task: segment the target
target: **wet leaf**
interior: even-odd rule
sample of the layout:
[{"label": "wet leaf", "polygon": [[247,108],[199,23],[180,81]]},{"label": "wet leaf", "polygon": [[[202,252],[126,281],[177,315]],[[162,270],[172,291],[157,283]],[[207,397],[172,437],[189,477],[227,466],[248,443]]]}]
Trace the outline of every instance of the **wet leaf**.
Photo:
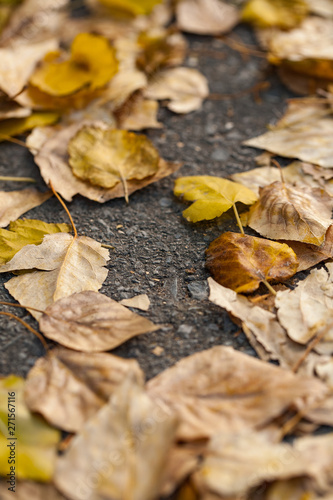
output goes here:
[{"label": "wet leaf", "polygon": [[[145,393],[139,384],[128,378],[118,389],[103,408],[84,425],[82,432],[73,438],[67,451],[58,461],[55,477],[55,483],[58,489],[73,500],[83,500],[90,498],[100,500],[104,498],[136,500],[152,500],[156,498],[160,488],[168,452],[173,442],[176,426],[174,417],[158,403],[153,402]],[[94,477],[99,480],[90,480]]]},{"label": "wet leaf", "polygon": [[130,311],[124,306],[104,295],[91,291],[86,291],[72,295],[57,301],[46,309],[44,314],[40,319],[40,328],[45,336],[67,347],[84,352],[98,352],[111,350],[135,336],[157,330],[159,326],[154,324],[149,320]]},{"label": "wet leaf", "polygon": [[200,72],[194,69],[180,67],[165,70],[158,73],[155,77],[148,85],[145,95],[148,99],[155,99],[160,100],[169,99],[170,101],[167,106],[173,112],[182,114],[190,112],[201,108],[203,100],[208,96],[209,92],[207,80]]},{"label": "wet leaf", "polygon": [[189,221],[194,222],[205,220],[210,220],[218,217],[232,207],[235,203],[240,202],[249,205],[253,204],[257,200],[257,196],[250,190],[240,184],[219,177],[207,176],[190,176],[178,178],[175,182],[174,195],[183,197],[185,201],[195,201],[190,207],[183,212],[183,216]]},{"label": "wet leaf", "polygon": [[39,126],[44,126],[51,125],[58,121],[60,115],[55,112],[51,112],[47,113],[43,112],[38,113],[36,112],[26,117],[20,118],[11,118],[0,122],[0,142],[7,139],[2,136],[15,136]]},{"label": "wet leaf", "polygon": [[60,232],[68,233],[72,230],[71,226],[67,224],[51,224],[36,220],[24,219],[26,220],[16,220],[15,222],[11,222],[9,226],[9,230],[0,229],[0,262],[3,263],[10,261],[17,252],[25,246],[29,244],[37,245],[42,243],[43,239],[46,234],[54,234]]},{"label": "wet leaf", "polygon": [[268,132],[258,137],[249,140],[244,143],[245,145],[264,149],[284,157],[297,158],[303,161],[312,163],[327,168],[333,168],[333,151],[331,138],[333,131],[333,119],[330,106],[325,100],[310,98],[294,99],[290,101],[287,112],[281,120]]},{"label": "wet leaf", "polygon": [[71,57],[67,60],[63,61],[60,52],[51,52],[45,56],[44,60],[41,65],[33,74],[30,78],[30,83],[43,92],[52,96],[68,96],[86,87],[91,91],[103,87],[116,73],[118,69],[118,63],[116,58],[114,49],[110,46],[108,41],[104,37],[87,33],[80,33],[74,40],[71,47]]},{"label": "wet leaf", "polygon": [[15,434],[16,439],[15,444],[16,468],[15,472],[18,479],[30,479],[44,482],[51,480],[54,470],[56,455],[56,448],[60,438],[60,433],[57,429],[52,429],[44,420],[31,414],[25,404],[23,399],[24,381],[22,378],[11,375],[6,378],[0,379],[0,468],[0,474],[6,477],[9,472],[9,468],[8,459],[10,450],[7,446],[12,438],[7,432],[8,393],[15,392]]},{"label": "wet leaf", "polygon": [[98,0],[99,2],[112,10],[123,11],[136,16],[139,15],[145,15],[150,13],[156,5],[158,5],[163,0]]},{"label": "wet leaf", "polygon": [[122,130],[105,129],[85,126],[70,140],[68,148],[69,154],[69,162],[75,176],[94,185],[109,189],[120,183],[123,183],[124,197],[128,197],[127,180],[141,180],[156,173],[159,165],[159,153],[147,137]]},{"label": "wet leaf", "polygon": [[238,293],[247,293],[252,292],[258,288],[261,282],[282,281],[290,278],[297,272],[298,262],[295,254],[292,249],[285,244],[283,244],[251,236],[243,235],[236,233],[226,232],[212,242],[206,252],[207,256],[207,260],[206,264],[216,281],[222,285],[232,289]]},{"label": "wet leaf", "polygon": [[326,386],[314,378],[296,376],[291,372],[241,353],[229,347],[217,346],[183,359],[148,382],[147,386],[148,394],[157,401],[162,401],[177,414],[180,421],[177,437],[183,441],[206,438],[220,432],[228,433],[243,432],[247,429],[264,429],[273,419],[282,414],[289,408],[302,407],[310,402],[321,401],[327,392]]},{"label": "wet leaf", "polygon": [[[108,259],[108,251],[102,248],[101,244],[90,238],[83,236],[76,237],[63,233],[44,236],[43,242],[39,245],[28,245],[24,247],[6,264],[0,267],[0,272],[16,271],[20,270],[31,271],[13,278],[4,285],[15,299],[25,306],[33,307],[43,311],[54,302],[62,298],[87,290],[98,291],[106,278],[108,270],[104,267]],[[40,318],[41,314],[32,310],[31,313],[36,319]]]},{"label": "wet leaf", "polygon": [[40,358],[29,372],[25,387],[25,400],[30,410],[42,414],[45,419],[54,426],[69,432],[76,432],[80,430],[85,422],[96,413],[108,400],[129,374],[139,382],[143,383],[143,373],[135,360],[123,359],[106,353],[90,353],[86,354],[58,348],[51,351],[46,357]]},{"label": "wet leaf", "polygon": [[182,0],[176,3],[176,10],[177,24],[180,29],[187,32],[192,33],[208,35],[215,35],[229,32],[239,21],[239,15],[238,11],[233,5],[217,0]]},{"label": "wet leaf", "polygon": [[43,193],[35,189],[22,189],[24,190],[15,191],[1,192],[0,211],[0,227],[6,227],[11,221],[15,221],[19,216],[40,205],[50,198],[53,194],[49,191]]},{"label": "wet leaf", "polygon": [[306,16],[308,14],[309,8],[308,2],[304,0],[249,0],[243,9],[242,14],[242,20],[248,22],[252,23],[261,28],[272,27],[279,27],[283,29],[290,29],[299,24]]}]

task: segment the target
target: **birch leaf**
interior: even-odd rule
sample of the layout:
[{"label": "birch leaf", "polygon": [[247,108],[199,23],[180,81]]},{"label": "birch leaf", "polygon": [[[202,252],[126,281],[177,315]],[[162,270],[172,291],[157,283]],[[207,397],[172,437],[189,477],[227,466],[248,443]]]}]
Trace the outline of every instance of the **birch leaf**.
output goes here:
[{"label": "birch leaf", "polygon": [[110,46],[106,38],[100,36],[87,33],[80,33],[73,41],[71,49],[71,55],[68,60],[62,61],[60,52],[52,52],[46,55],[41,65],[33,74],[30,78],[30,83],[43,92],[52,96],[68,96],[86,87],[93,91],[106,85],[111,78],[115,75],[118,69],[118,63],[116,58],[114,49]]},{"label": "birch leaf", "polygon": [[145,15],[150,13],[157,4],[161,3],[162,0],[98,0],[99,2],[112,10],[121,11],[137,16],[138,15]]},{"label": "birch leaf", "polygon": [[204,35],[216,35],[229,32],[236,25],[239,20],[239,15],[238,11],[233,5],[217,0],[182,0],[176,3],[176,10],[177,24],[180,29],[187,32]]},{"label": "birch leaf", "polygon": [[322,189],[317,188],[313,189],[304,187],[298,188],[279,182],[275,182],[260,190],[260,198],[250,210],[248,218],[248,225],[267,238],[299,241],[320,246],[324,240],[327,229],[332,224],[331,215],[333,204],[333,199]]},{"label": "birch leaf", "polygon": [[9,410],[8,401],[8,393],[15,392],[15,414],[16,415],[14,436],[18,439],[15,441],[16,463],[16,477],[19,479],[29,479],[44,482],[50,481],[53,475],[56,457],[56,449],[61,436],[59,431],[50,427],[44,420],[31,414],[24,402],[23,393],[25,380],[21,378],[11,375],[0,380],[0,475],[6,476],[9,472],[8,458],[10,449],[7,446],[11,439],[11,435],[7,435],[7,414]]},{"label": "birch leaf", "polygon": [[190,176],[177,179],[175,183],[174,194],[182,198],[187,201],[195,201],[192,205],[183,212],[183,216],[188,220],[192,222],[197,222],[203,220],[210,220],[218,217],[233,206],[237,201],[249,205],[253,204],[257,200],[257,196],[249,189],[237,183],[219,177],[207,176]]},{"label": "birch leaf", "polygon": [[207,256],[207,266],[216,281],[222,285],[232,289],[238,293],[247,293],[252,292],[258,288],[261,282],[267,282],[275,280],[282,281],[290,278],[297,272],[298,262],[295,254],[291,248],[287,245],[246,235],[242,235],[238,233],[226,232],[212,242],[206,252]]},{"label": "birch leaf", "polygon": [[78,293],[62,299],[49,306],[40,320],[40,328],[45,336],[67,347],[84,352],[93,352],[108,351],[122,344],[134,336],[155,331],[159,328],[147,319],[130,311],[124,306],[104,295],[90,291]]},{"label": "birch leaf", "polygon": [[43,239],[46,234],[54,234],[60,232],[66,233],[71,232],[72,229],[70,225],[66,224],[50,224],[37,220],[16,220],[15,222],[11,222],[9,226],[9,230],[0,229],[0,262],[3,263],[7,262],[13,258],[15,254],[25,246],[29,244],[37,245],[42,243]]},{"label": "birch leaf", "polygon": [[309,9],[308,3],[304,0],[249,0],[243,9],[242,14],[242,21],[250,22],[261,28],[274,27],[278,27],[282,29],[290,29],[299,24],[305,18],[308,13]]},{"label": "birch leaf", "polygon": [[15,221],[18,217],[32,209],[42,204],[52,196],[52,192],[50,191],[43,193],[35,189],[29,189],[25,189],[16,191],[1,192],[0,205],[0,227],[6,227],[11,221]]},{"label": "birch leaf", "polygon": [[143,383],[143,374],[136,360],[123,359],[106,353],[80,353],[64,349],[54,349],[46,357],[40,358],[29,372],[25,387],[25,400],[30,410],[42,414],[45,419],[54,426],[69,432],[78,432],[87,420],[93,416],[108,400],[129,374],[139,382]]},{"label": "birch leaf", "polygon": [[33,113],[29,116],[21,118],[11,118],[0,122],[0,142],[7,139],[2,136],[15,136],[39,126],[44,126],[51,125],[58,121],[60,115],[55,112],[37,112]]},{"label": "birch leaf", "polygon": [[[108,251],[102,248],[101,244],[90,238],[83,236],[76,237],[63,233],[45,236],[41,245],[28,245],[23,248],[6,264],[0,267],[0,272],[24,270],[29,272],[20,275],[11,279],[5,286],[14,298],[24,305],[43,310],[57,300],[86,290],[98,291],[107,276],[107,269],[104,267],[108,259]],[[31,313],[36,319],[40,319],[41,313],[32,311]]]}]

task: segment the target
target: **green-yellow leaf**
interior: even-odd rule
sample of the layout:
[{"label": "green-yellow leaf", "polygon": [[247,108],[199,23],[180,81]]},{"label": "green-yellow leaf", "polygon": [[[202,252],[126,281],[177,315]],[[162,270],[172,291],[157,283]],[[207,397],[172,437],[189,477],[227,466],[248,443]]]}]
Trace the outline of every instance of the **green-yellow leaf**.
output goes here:
[{"label": "green-yellow leaf", "polygon": [[194,222],[205,220],[210,220],[218,217],[232,207],[237,202],[241,202],[247,205],[251,205],[257,200],[257,196],[254,192],[240,184],[222,178],[210,176],[191,176],[187,177],[182,177],[176,180],[175,184],[174,195],[181,197],[187,201],[195,202],[183,212],[183,216],[189,221]]},{"label": "green-yellow leaf", "polygon": [[127,13],[135,16],[140,15],[145,15],[150,13],[157,4],[161,3],[162,0],[99,0],[102,4],[111,9],[114,10]]},{"label": "green-yellow leaf", "polygon": [[[56,455],[56,448],[61,436],[59,431],[50,427],[43,419],[31,414],[25,404],[23,395],[25,382],[23,378],[11,375],[6,378],[0,379],[0,474],[8,478],[10,464],[8,464],[8,458],[12,451],[12,459],[15,455],[16,478],[21,479],[28,479],[46,482],[52,479]],[[15,426],[11,425],[10,432],[14,432],[14,435],[8,434],[8,412],[13,413],[12,406],[8,406],[8,401],[9,393],[15,393],[15,422]],[[9,443],[14,443],[14,445],[8,447]]]},{"label": "green-yellow leaf", "polygon": [[248,22],[252,23],[261,28],[274,27],[279,27],[283,29],[290,29],[298,25],[307,16],[309,9],[309,4],[304,0],[249,0],[242,11],[242,20]]},{"label": "green-yellow leaf", "polygon": [[6,140],[6,136],[15,136],[39,126],[45,126],[54,124],[59,118],[59,114],[55,112],[35,112],[29,116],[21,118],[12,118],[4,120],[0,123],[0,141]]},{"label": "green-yellow leaf", "polygon": [[33,244],[38,245],[42,243],[43,239],[46,234],[54,234],[60,232],[67,233],[71,231],[71,226],[68,224],[52,224],[37,220],[19,220],[10,223],[9,230],[0,229],[0,264],[10,261],[15,254],[25,246],[29,244]]},{"label": "green-yellow leaf", "polygon": [[41,65],[33,74],[30,79],[30,83],[41,91],[52,96],[67,96],[75,93],[84,88],[87,88],[92,91],[105,86],[108,82],[118,71],[118,63],[115,53],[115,49],[111,47],[107,39],[101,36],[87,33],[80,33],[74,40],[71,47],[71,55],[67,60],[63,60],[63,55],[59,51],[51,52],[45,56],[44,60]]}]

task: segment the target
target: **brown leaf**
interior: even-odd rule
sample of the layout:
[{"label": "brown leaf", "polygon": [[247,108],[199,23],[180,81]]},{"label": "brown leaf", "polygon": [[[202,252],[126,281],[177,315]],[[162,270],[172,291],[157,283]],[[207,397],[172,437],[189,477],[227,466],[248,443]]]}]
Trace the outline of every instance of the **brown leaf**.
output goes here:
[{"label": "brown leaf", "polygon": [[177,25],[181,30],[192,33],[209,35],[215,35],[229,32],[239,21],[239,15],[238,11],[234,6],[218,0],[183,0],[176,4]]},{"label": "brown leaf", "polygon": [[40,328],[45,336],[67,347],[84,352],[98,352],[113,349],[134,336],[155,331],[160,327],[147,319],[132,312],[120,304],[106,296],[96,292],[86,292],[78,293],[57,301],[47,308],[40,320]]},{"label": "brown leaf", "polygon": [[92,353],[86,354],[59,348],[53,350],[45,357],[38,359],[34,367],[30,371],[25,386],[25,400],[30,410],[42,414],[47,421],[53,425],[68,432],[76,432],[80,430],[85,422],[103,406],[122,383],[124,379],[130,374],[141,383],[143,382],[143,373],[135,360],[123,359],[106,353]]},{"label": "brown leaf", "polygon": [[52,192],[48,191],[43,193],[35,189],[22,189],[24,190],[5,192],[1,191],[0,206],[0,227],[6,227],[11,221],[15,221],[17,219],[23,214],[36,207],[42,204],[52,196]]},{"label": "brown leaf", "polygon": [[170,451],[163,475],[163,479],[160,491],[160,495],[164,497],[169,497],[174,491],[185,479],[188,476],[196,469],[199,461],[199,458],[206,446],[202,444],[194,444],[190,445],[174,446]]},{"label": "brown leaf", "polygon": [[333,204],[333,200],[323,189],[298,188],[290,186],[281,182],[275,182],[270,185],[260,190],[260,198],[250,209],[248,221],[248,225],[264,236],[273,239],[294,240],[314,244],[319,246],[324,240],[327,229],[332,224],[331,215]]},{"label": "brown leaf", "polygon": [[296,256],[291,248],[286,245],[275,242],[237,233],[226,232],[212,242],[206,252],[207,256],[207,266],[216,281],[222,285],[230,288],[238,293],[248,293],[257,289],[261,282],[276,280],[282,281],[291,277],[296,273],[298,264]]},{"label": "brown leaf", "polygon": [[[67,500],[62,494],[58,492],[52,484],[48,484],[36,483],[29,481],[18,481],[16,485],[15,494],[15,500]],[[8,484],[5,480],[0,480],[0,496],[1,500],[13,500],[13,492],[8,490]]]},{"label": "brown leaf", "polygon": [[185,441],[206,438],[218,432],[232,432],[263,428],[273,419],[285,412],[289,408],[304,408],[308,402],[321,401],[327,391],[326,386],[314,378],[300,376],[236,351],[228,347],[218,346],[185,358],[147,383],[148,394],[157,401],[161,400],[179,415],[180,421],[177,437]]}]

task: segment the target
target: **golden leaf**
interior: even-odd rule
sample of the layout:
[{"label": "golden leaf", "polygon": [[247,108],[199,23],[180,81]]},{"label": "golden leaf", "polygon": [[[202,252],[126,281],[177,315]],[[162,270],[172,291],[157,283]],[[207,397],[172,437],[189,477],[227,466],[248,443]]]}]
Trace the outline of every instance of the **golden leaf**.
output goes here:
[{"label": "golden leaf", "polygon": [[241,16],[243,21],[250,22],[261,28],[270,27],[279,27],[283,29],[290,29],[297,25],[305,18],[308,13],[309,9],[308,3],[304,0],[249,0],[244,7]]},{"label": "golden leaf", "polygon": [[261,282],[277,281],[282,281],[290,278],[297,272],[298,262],[294,251],[286,245],[256,237],[234,233],[226,232],[212,242],[206,252],[207,256],[207,266],[216,281],[222,285],[231,289],[238,293],[249,293],[255,291],[259,286]]},{"label": "golden leaf", "polygon": [[97,0],[102,4],[114,11],[118,12],[118,11],[127,13],[135,16],[140,15],[145,15],[150,13],[157,4],[161,3],[162,0]]},{"label": "golden leaf", "polygon": [[55,112],[35,112],[26,117],[18,118],[10,118],[0,122],[0,142],[6,140],[6,136],[15,136],[39,126],[44,126],[51,125],[58,121],[60,115]]}]

